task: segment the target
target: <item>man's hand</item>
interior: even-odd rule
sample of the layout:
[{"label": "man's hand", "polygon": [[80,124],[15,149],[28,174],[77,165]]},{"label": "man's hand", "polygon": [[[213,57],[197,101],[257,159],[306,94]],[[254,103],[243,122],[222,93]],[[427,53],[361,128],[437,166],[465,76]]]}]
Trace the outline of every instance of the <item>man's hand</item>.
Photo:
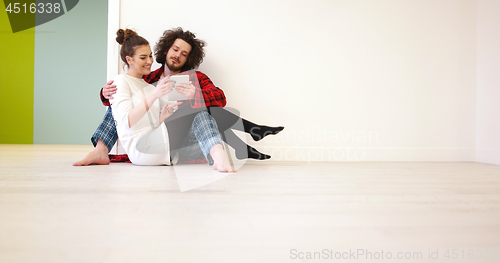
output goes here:
[{"label": "man's hand", "polygon": [[113,80],[109,80],[103,87],[103,89],[102,93],[105,99],[106,98],[108,100],[113,99],[113,95],[115,94],[117,90],[116,85],[111,85],[113,84]]},{"label": "man's hand", "polygon": [[189,84],[185,83],[181,83],[177,84],[176,88],[175,88],[179,93],[183,95],[189,99],[194,99],[195,95],[195,87],[190,80]]}]

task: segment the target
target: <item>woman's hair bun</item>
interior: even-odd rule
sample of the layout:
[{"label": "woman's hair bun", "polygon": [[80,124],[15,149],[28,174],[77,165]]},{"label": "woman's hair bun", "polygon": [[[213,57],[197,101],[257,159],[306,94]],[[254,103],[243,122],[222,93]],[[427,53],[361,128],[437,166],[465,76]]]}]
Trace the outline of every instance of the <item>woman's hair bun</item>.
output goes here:
[{"label": "woman's hair bun", "polygon": [[120,29],[115,33],[117,34],[116,41],[121,45],[123,45],[130,37],[138,35],[136,32],[130,29],[122,30],[124,29]]},{"label": "woman's hair bun", "polygon": [[140,36],[134,31],[129,29],[124,30],[120,29],[115,33],[117,34],[116,41],[121,45],[120,50],[120,56],[123,62],[128,64],[127,60],[127,56],[133,57],[135,53],[137,47],[150,44],[147,40]]}]

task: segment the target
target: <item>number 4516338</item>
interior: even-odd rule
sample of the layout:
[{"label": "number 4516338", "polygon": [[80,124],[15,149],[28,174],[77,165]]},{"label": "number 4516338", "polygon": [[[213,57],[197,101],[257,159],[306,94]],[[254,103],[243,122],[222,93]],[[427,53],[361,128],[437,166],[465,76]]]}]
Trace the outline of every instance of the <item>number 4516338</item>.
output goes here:
[{"label": "number 4516338", "polygon": [[8,3],[10,4],[6,7],[6,11],[9,13],[16,13],[14,14],[22,13],[26,14],[27,13],[60,13],[61,11],[61,4],[59,3],[37,3],[39,4],[33,3],[29,4],[29,7],[25,2],[24,4],[18,3]]}]

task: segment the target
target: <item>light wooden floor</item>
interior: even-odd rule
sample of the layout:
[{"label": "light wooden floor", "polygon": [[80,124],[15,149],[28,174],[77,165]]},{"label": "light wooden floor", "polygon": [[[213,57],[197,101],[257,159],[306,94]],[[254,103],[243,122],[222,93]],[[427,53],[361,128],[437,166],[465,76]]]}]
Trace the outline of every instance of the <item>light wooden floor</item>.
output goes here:
[{"label": "light wooden floor", "polygon": [[[247,162],[237,173],[191,191],[180,192],[174,167],[141,167],[123,163],[106,166],[74,167],[70,165],[91,150],[91,146],[0,145],[0,263],[59,262],[63,263],[85,262],[102,263],[121,262],[389,262],[375,257],[392,256],[391,262],[500,262],[500,166],[476,163],[312,163]],[[214,175],[207,165],[188,166],[203,174]],[[478,259],[479,255],[494,257],[496,248],[496,259]],[[317,259],[298,259],[309,255]],[[403,259],[412,255],[421,259]],[[445,258],[447,250],[451,259]]]}]

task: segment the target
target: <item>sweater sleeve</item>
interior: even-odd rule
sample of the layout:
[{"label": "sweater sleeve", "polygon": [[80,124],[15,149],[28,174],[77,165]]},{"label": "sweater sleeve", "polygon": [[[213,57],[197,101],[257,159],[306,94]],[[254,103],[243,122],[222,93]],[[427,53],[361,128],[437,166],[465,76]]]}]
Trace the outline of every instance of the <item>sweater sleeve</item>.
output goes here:
[{"label": "sweater sleeve", "polygon": [[[163,67],[160,67],[160,68],[152,72],[148,75],[143,76],[144,80],[149,83],[153,83],[159,80],[159,79],[163,73]],[[103,94],[103,88],[101,88],[100,93],[100,97],[101,101],[104,106],[110,106],[110,104],[109,100],[104,97]]]},{"label": "sweater sleeve", "polygon": [[128,114],[131,109],[133,109],[131,89],[129,84],[123,75],[119,75],[115,78],[114,82],[117,88],[117,92],[110,101],[111,106],[114,119],[115,119],[119,125],[120,123],[125,124],[129,128]]}]

